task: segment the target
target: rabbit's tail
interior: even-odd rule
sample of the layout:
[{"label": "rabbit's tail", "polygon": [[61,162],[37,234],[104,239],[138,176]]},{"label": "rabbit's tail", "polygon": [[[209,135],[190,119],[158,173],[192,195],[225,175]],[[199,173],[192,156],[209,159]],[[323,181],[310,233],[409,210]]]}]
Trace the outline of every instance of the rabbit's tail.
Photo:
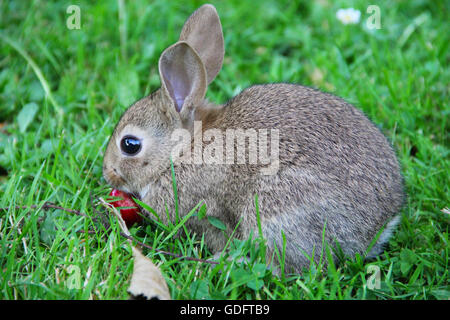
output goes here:
[{"label": "rabbit's tail", "polygon": [[396,228],[400,221],[401,216],[402,215],[398,214],[395,216],[389,221],[379,238],[366,257],[366,259],[375,259],[378,255],[382,253],[389,240]]}]

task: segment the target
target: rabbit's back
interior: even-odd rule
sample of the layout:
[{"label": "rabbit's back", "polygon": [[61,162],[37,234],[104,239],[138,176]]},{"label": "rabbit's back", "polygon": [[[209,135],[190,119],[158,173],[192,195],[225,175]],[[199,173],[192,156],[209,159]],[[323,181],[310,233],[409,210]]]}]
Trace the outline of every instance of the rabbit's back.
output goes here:
[{"label": "rabbit's back", "polygon": [[[312,166],[326,171],[331,174],[342,176],[342,170],[346,168],[361,167],[365,169],[366,174],[376,177],[383,173],[393,176],[394,180],[402,179],[395,153],[387,139],[375,125],[359,110],[341,98],[311,88],[293,84],[279,83],[253,86],[245,90],[226,104],[223,113],[214,124],[217,128],[226,129],[234,128],[249,129],[278,129],[280,138],[280,164],[285,167],[296,166]],[[379,173],[367,171],[375,168]]]},{"label": "rabbit's back", "polygon": [[[250,87],[227,103],[221,116],[216,123],[221,129],[279,129],[279,169],[275,175],[261,175],[258,170],[251,170],[261,166],[246,165],[246,170],[228,170],[228,187],[237,198],[247,199],[246,208],[254,211],[250,202],[257,193],[266,237],[273,239],[281,245],[281,229],[289,240],[288,245],[302,249],[311,253],[311,246],[304,243],[308,238],[313,246],[320,244],[323,229],[326,224],[326,240],[339,240],[343,245],[344,252],[351,254],[364,250],[383,225],[399,211],[403,203],[403,182],[395,153],[384,135],[362,112],[338,97],[306,87],[290,84],[269,84]],[[246,213],[244,225],[256,226],[256,215]],[[292,265],[305,264],[290,257]],[[229,210],[241,212],[246,209],[236,207]],[[243,184],[245,180],[245,191],[237,192]]]}]

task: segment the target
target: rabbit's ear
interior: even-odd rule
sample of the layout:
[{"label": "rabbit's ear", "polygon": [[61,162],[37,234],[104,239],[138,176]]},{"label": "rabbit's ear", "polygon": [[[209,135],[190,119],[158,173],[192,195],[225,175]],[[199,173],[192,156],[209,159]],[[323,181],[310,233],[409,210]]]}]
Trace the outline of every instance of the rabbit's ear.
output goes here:
[{"label": "rabbit's ear", "polygon": [[185,23],[181,32],[179,40],[187,42],[199,55],[205,67],[207,75],[207,80],[208,84],[212,82],[220,70],[222,66],[224,55],[224,41],[220,19],[214,6],[209,4],[205,4],[195,11],[188,19]]},{"label": "rabbit's ear", "polygon": [[182,119],[189,119],[192,114],[193,108],[203,100],[206,92],[207,85],[205,68],[198,54],[185,42],[178,42],[165,50],[162,54],[159,60],[159,70],[161,81],[161,88],[172,101],[175,108],[180,114]]}]

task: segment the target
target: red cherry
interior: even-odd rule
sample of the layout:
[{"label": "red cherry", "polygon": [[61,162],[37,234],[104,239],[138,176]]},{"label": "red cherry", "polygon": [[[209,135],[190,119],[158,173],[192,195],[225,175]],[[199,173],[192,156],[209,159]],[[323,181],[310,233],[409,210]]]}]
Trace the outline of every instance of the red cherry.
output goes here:
[{"label": "red cherry", "polygon": [[130,195],[122,191],[114,189],[110,192],[109,196],[120,198],[122,199],[110,202],[115,208],[122,207],[134,207],[132,208],[120,209],[120,213],[128,228],[132,226],[133,224],[142,222],[142,218],[139,214],[139,210],[136,204],[133,200]]}]

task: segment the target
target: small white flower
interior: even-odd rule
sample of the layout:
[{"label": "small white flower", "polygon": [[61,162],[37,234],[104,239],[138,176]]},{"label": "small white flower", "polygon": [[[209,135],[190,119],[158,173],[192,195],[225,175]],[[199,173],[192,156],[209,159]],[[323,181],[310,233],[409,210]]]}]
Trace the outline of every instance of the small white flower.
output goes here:
[{"label": "small white flower", "polygon": [[339,20],[344,24],[356,24],[360,21],[361,13],[360,11],[353,8],[350,8],[346,9],[340,9],[336,12],[336,16],[338,20]]}]

